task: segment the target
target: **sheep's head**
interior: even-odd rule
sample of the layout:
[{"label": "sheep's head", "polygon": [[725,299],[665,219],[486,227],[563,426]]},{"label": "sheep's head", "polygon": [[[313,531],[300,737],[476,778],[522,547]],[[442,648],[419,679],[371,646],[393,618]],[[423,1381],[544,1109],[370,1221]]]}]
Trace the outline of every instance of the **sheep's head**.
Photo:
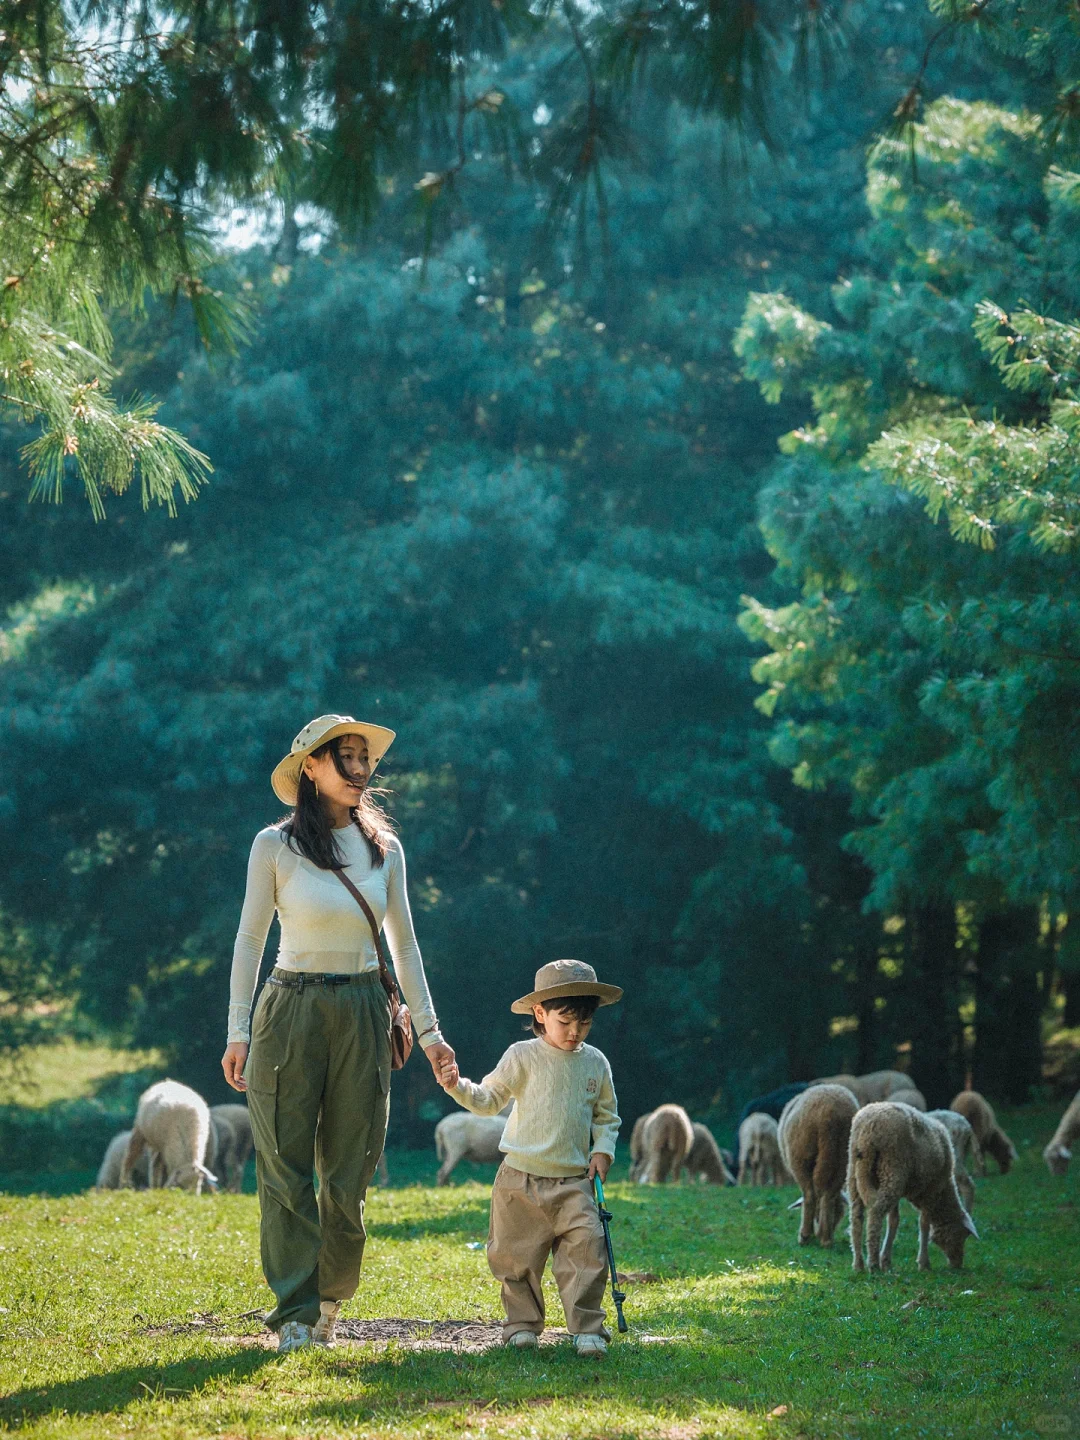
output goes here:
[{"label": "sheep's head", "polygon": [[1051,1143],[1046,1146],[1043,1153],[1044,1159],[1052,1175],[1062,1177],[1066,1175],[1071,1157],[1071,1150],[1062,1143],[1057,1144]]},{"label": "sheep's head", "polygon": [[962,1219],[948,1221],[946,1224],[932,1224],[929,1239],[943,1251],[951,1268],[962,1268],[965,1243],[970,1236],[978,1239],[978,1232],[969,1214],[962,1210]]},{"label": "sheep's head", "polygon": [[214,1191],[218,1188],[218,1178],[198,1161],[179,1167],[169,1175],[165,1187],[196,1191],[204,1184]]},{"label": "sheep's head", "polygon": [[1017,1157],[1017,1153],[1013,1144],[1009,1138],[999,1126],[995,1127],[984,1141],[983,1149],[993,1156],[1002,1174],[1007,1173],[1011,1167],[1012,1163]]}]

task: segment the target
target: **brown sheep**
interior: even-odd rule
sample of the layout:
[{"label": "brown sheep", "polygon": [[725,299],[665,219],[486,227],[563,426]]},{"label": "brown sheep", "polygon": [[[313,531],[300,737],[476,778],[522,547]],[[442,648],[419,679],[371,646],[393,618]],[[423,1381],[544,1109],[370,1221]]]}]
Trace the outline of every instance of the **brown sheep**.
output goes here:
[{"label": "brown sheep", "polygon": [[694,1142],[686,1161],[686,1167],[691,1179],[712,1184],[733,1185],[735,1181],[728,1168],[717,1142],[707,1127],[694,1121],[692,1125]]},{"label": "brown sheep", "polygon": [[631,1140],[631,1152],[635,1177],[639,1183],[663,1183],[669,1179],[677,1180],[693,1148],[694,1138],[692,1123],[686,1111],[681,1106],[666,1103],[644,1117],[635,1125]]},{"label": "brown sheep", "polygon": [[858,1103],[848,1087],[837,1085],[815,1085],[789,1101],[782,1112],[779,1124],[779,1146],[783,1162],[802,1191],[802,1209],[798,1239],[801,1246],[809,1243],[815,1233],[822,1247],[831,1247],[835,1229],[844,1212],[842,1191],[847,1167],[848,1143],[852,1120],[858,1110]]},{"label": "brown sheep", "polygon": [[[908,1106],[888,1101],[872,1103],[859,1111],[851,1126],[847,1184],[851,1214],[851,1238],[854,1271],[863,1271],[863,1227],[867,1210],[867,1262],[871,1271],[890,1269],[893,1246],[899,1223],[899,1201],[906,1197],[919,1211],[919,1270],[930,1269],[928,1246],[931,1240],[943,1250],[952,1268],[962,1268],[965,1240],[978,1233],[959,1196],[955,1178],[955,1154],[946,1126]],[[888,1221],[883,1243],[882,1227]]]},{"label": "brown sheep", "polygon": [[979,1175],[985,1175],[984,1153],[988,1152],[994,1157],[1002,1174],[1007,1173],[1017,1156],[1016,1149],[1011,1140],[998,1124],[992,1107],[978,1091],[966,1090],[961,1092],[954,1098],[949,1107],[967,1119],[974,1132],[979,1149],[976,1159],[976,1168]]},{"label": "brown sheep", "polygon": [[764,1112],[752,1112],[740,1125],[738,1135],[738,1149],[740,1157],[738,1184],[758,1186],[788,1184],[791,1180],[780,1154],[777,1121]]},{"label": "brown sheep", "polygon": [[968,1166],[969,1159],[973,1161],[978,1151],[978,1145],[971,1127],[967,1120],[957,1112],[945,1108],[928,1112],[931,1117],[940,1121],[948,1131],[953,1147],[955,1159],[954,1171],[958,1190],[965,1207],[969,1213],[973,1213],[975,1190]]},{"label": "brown sheep", "polygon": [[1080,1092],[1078,1092],[1064,1113],[1055,1133],[1043,1151],[1043,1157],[1052,1175],[1060,1177],[1067,1173],[1069,1163],[1072,1157],[1071,1145],[1080,1135]]}]

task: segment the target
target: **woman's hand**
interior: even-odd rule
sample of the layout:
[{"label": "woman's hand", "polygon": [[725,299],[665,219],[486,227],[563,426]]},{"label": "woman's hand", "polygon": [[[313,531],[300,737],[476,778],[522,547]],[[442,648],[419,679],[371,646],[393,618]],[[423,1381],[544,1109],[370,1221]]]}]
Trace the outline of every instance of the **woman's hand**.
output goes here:
[{"label": "woman's hand", "polygon": [[587,1178],[591,1182],[598,1174],[602,1185],[606,1181],[607,1175],[612,1162],[612,1157],[602,1152],[594,1152],[590,1158]]},{"label": "woman's hand", "polygon": [[424,1052],[431,1066],[437,1082],[444,1088],[452,1087],[457,1084],[459,1076],[458,1068],[455,1062],[455,1051],[444,1042],[437,1042],[425,1048]]},{"label": "woman's hand", "polygon": [[249,1045],[245,1042],[230,1042],[227,1047],[222,1058],[222,1066],[227,1083],[234,1089],[241,1092],[246,1091],[247,1083],[243,1077],[243,1071],[248,1057]]}]

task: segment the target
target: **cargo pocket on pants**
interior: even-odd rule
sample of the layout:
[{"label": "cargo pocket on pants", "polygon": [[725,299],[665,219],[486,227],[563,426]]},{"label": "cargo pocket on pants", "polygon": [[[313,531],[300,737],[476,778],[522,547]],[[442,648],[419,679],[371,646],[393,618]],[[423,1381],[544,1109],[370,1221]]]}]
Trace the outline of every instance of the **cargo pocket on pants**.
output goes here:
[{"label": "cargo pocket on pants", "polygon": [[247,1078],[247,1101],[255,1149],[266,1154],[277,1153],[277,1121],[278,1073],[275,1069],[268,1075],[257,1074]]}]

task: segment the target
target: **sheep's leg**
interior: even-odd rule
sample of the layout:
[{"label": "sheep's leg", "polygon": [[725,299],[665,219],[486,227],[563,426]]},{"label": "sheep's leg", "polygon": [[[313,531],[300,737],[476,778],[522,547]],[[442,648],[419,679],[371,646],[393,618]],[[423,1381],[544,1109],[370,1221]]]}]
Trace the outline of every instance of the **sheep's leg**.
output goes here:
[{"label": "sheep's leg", "polygon": [[833,1234],[836,1222],[834,1217],[836,1212],[834,1197],[831,1192],[823,1191],[820,1196],[818,1203],[818,1234],[819,1244],[825,1248],[831,1248],[833,1244]]},{"label": "sheep's leg", "polygon": [[899,1201],[898,1201],[888,1210],[886,1233],[881,1258],[881,1266],[883,1270],[891,1269],[893,1248],[900,1221]]},{"label": "sheep's leg", "polygon": [[850,1207],[850,1234],[853,1257],[853,1271],[862,1272],[865,1268],[863,1249],[864,1205],[853,1187],[851,1194]]},{"label": "sheep's leg", "polygon": [[978,1177],[984,1178],[986,1173],[984,1152],[980,1143],[977,1138],[974,1143],[973,1152],[976,1173]]},{"label": "sheep's leg", "polygon": [[136,1127],[131,1134],[122,1163],[119,1181],[119,1188],[128,1188],[132,1186],[132,1173],[135,1166],[147,1148],[146,1136]]},{"label": "sheep's leg", "polygon": [[877,1196],[870,1205],[867,1227],[867,1257],[869,1268],[872,1272],[881,1269],[882,1235],[882,1224],[886,1211]]},{"label": "sheep's leg", "polygon": [[814,1222],[816,1207],[816,1199],[812,1185],[802,1189],[803,1202],[801,1209],[801,1216],[798,1243],[802,1245],[809,1244],[813,1236]]},{"label": "sheep's leg", "polygon": [[463,1157],[463,1153],[455,1147],[447,1145],[445,1156],[437,1174],[437,1185],[442,1186],[446,1185],[453,1170]]},{"label": "sheep's leg", "polygon": [[927,1210],[923,1209],[919,1213],[919,1243],[917,1265],[920,1270],[930,1270],[929,1252],[930,1218]]}]

